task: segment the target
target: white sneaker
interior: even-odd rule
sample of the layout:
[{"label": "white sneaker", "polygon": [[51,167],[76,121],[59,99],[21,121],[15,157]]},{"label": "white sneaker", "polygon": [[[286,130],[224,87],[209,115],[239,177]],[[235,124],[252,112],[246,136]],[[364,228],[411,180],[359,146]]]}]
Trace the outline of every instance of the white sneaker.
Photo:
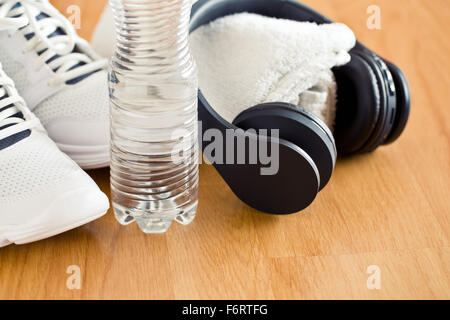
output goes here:
[{"label": "white sneaker", "polygon": [[12,81],[2,70],[0,64],[0,247],[13,243],[19,244],[28,243],[52,236],[77,227],[96,219],[105,214],[109,207],[109,201],[89,176],[83,171],[67,156],[61,152],[48,136],[38,120],[26,106],[25,102],[19,95]]},{"label": "white sneaker", "polygon": [[0,60],[6,73],[12,78],[20,94],[25,100],[28,106],[40,120],[46,129],[50,137],[58,146],[84,169],[98,168],[108,166],[109,162],[109,104],[106,66],[108,62],[100,58],[90,47],[88,43],[79,37],[70,22],[45,0],[0,0],[0,18],[11,18],[8,20],[21,20],[23,26],[19,29],[0,32]]}]

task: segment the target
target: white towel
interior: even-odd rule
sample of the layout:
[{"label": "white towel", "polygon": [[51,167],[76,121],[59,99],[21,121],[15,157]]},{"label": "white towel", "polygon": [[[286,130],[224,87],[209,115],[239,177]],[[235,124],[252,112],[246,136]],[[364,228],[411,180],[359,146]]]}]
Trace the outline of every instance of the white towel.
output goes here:
[{"label": "white towel", "polygon": [[199,85],[206,98],[220,115],[230,122],[242,111],[255,105],[266,102],[287,102],[306,109],[319,117],[332,129],[335,117],[336,97],[336,83],[330,68],[345,64],[351,60],[348,52],[355,44],[355,35],[346,25],[334,23],[318,25],[313,23],[271,18],[249,13],[241,13],[221,18],[194,31],[191,36],[191,47],[199,69]]}]

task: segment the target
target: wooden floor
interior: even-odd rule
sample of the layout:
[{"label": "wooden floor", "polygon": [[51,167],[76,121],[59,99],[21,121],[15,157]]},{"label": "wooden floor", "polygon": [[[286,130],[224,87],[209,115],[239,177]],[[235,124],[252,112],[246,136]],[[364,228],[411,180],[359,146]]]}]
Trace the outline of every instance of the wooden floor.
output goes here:
[{"label": "wooden floor", "polygon": [[[50,239],[24,246],[10,246],[0,250],[0,298],[15,299],[93,298],[222,299],[240,298],[253,299],[342,299],[347,298],[450,299],[450,132],[450,58],[450,2],[446,0],[308,0],[307,3],[333,18],[349,25],[361,40],[381,55],[394,61],[403,69],[410,81],[413,102],[411,120],[405,133],[396,144],[379,149],[376,153],[340,161],[331,182],[310,208],[300,214],[284,217],[266,216],[247,207],[235,197],[211,166],[201,165],[200,202],[197,220],[190,226],[173,225],[166,235],[146,236],[134,225],[123,227],[116,223],[112,213],[93,223]],[[53,0],[64,13],[69,4],[80,4],[82,11],[82,35],[89,38],[104,1]],[[370,30],[366,28],[367,7],[373,4],[381,6],[382,30]],[[79,265],[83,282],[81,290],[69,290],[66,286],[69,265]],[[377,265],[381,273],[381,290],[367,289],[367,267]],[[105,192],[109,194],[109,177],[107,169],[89,172]]]}]

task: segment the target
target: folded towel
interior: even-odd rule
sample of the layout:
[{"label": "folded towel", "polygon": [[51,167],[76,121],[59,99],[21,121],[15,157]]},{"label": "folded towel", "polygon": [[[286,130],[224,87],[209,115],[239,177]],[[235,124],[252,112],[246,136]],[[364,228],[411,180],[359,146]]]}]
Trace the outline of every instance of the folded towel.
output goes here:
[{"label": "folded towel", "polygon": [[330,68],[345,64],[351,60],[348,52],[355,44],[355,35],[346,25],[334,23],[318,25],[313,23],[271,18],[255,14],[241,13],[221,18],[197,29],[191,35],[191,48],[199,68],[199,84],[203,94],[221,116],[231,122],[241,111],[258,104],[268,102],[285,102],[294,104],[311,112],[320,118],[331,128],[334,124],[336,100],[336,83]]}]

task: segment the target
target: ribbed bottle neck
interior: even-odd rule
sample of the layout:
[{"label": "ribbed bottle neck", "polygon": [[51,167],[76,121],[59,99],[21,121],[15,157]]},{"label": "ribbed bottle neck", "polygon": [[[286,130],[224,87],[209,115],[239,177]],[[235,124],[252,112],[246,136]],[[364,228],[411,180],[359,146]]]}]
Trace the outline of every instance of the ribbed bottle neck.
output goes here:
[{"label": "ribbed bottle neck", "polygon": [[139,74],[171,73],[175,70],[179,71],[192,63],[189,48],[189,25],[191,5],[191,0],[110,0],[114,16],[117,37],[115,53],[112,60],[113,64],[123,70],[129,70]]}]

